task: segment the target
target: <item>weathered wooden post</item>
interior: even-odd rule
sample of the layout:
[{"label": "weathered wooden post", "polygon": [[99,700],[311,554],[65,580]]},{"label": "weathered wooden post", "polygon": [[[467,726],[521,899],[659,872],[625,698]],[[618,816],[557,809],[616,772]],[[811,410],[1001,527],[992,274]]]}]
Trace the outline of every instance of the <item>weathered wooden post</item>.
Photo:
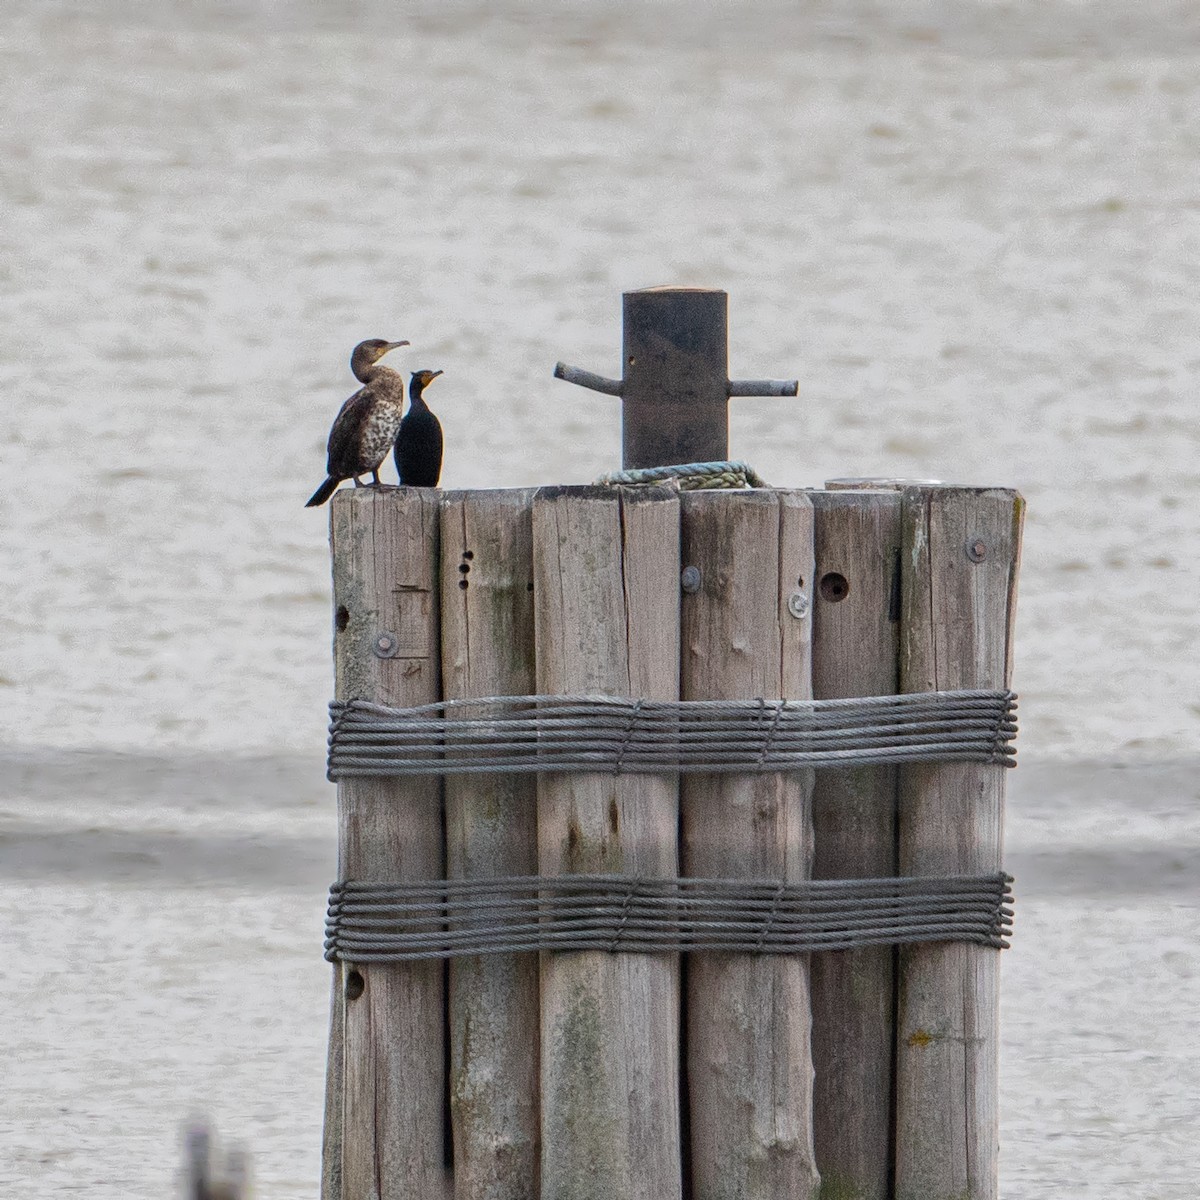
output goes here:
[{"label": "weathered wooden post", "polygon": [[[998,1140],[999,956],[992,950],[958,941],[900,947],[897,1015],[895,1194],[898,1200],[995,1200],[998,1194]],[[921,692],[961,688],[1007,688],[1011,676],[1013,627],[1024,503],[1014,491],[1004,489],[930,486],[903,490],[900,691]],[[1004,769],[992,764],[947,762],[904,765],[900,771],[898,866],[902,875],[973,875],[1001,870]]]},{"label": "weathered wooden post", "polygon": [[[814,980],[818,1163],[832,1195],[893,1196],[898,1200],[995,1200],[998,1194],[999,957],[992,948],[948,941],[889,949],[820,956]],[[838,680],[815,667],[817,694],[836,696],[844,685],[863,696],[878,689],[911,693],[967,688],[1008,689],[1011,677],[1016,595],[1024,501],[1011,489],[955,487],[931,481],[833,479],[817,494],[819,555],[816,663],[837,666]],[[818,773],[818,873],[878,873],[889,858],[901,876],[971,876],[1001,870],[1005,779],[1002,764],[948,762]],[[895,1051],[889,1059],[878,1046],[892,1022],[863,972],[882,978],[897,956]],[[881,1163],[879,1089],[891,1080],[893,1141],[887,1157],[891,1182]],[[849,627],[858,643],[849,683],[841,681],[847,660],[838,648]],[[894,841],[888,846],[890,788],[896,787]],[[866,604],[850,604],[861,568]],[[857,561],[861,566],[827,575],[835,561]],[[851,538],[843,523],[857,511],[860,525]],[[890,635],[879,623],[885,606],[891,619]],[[858,828],[848,843],[843,830],[850,821]]]},{"label": "weathered wooden post", "polygon": [[[801,1200],[817,1195],[812,1138],[809,980],[807,956],[752,956],[714,953],[694,956],[688,965],[688,1069],[693,1195],[699,1200],[784,1197]],[[767,696],[806,700],[811,694],[812,506],[804,493],[753,491],[687,493],[684,506],[683,560],[696,574],[683,604],[682,697],[689,700],[750,699]],[[785,773],[688,775],[681,798],[684,874],[692,877],[800,881],[809,878],[812,854],[811,771]]]},{"label": "weathered wooden post", "polygon": [[[450,961],[449,1022],[450,1052],[450,1094],[456,1200],[525,1200],[537,1194],[539,1163],[539,1012],[537,959],[529,954],[458,957]],[[525,489],[445,493],[441,509],[442,669],[446,699],[528,694],[537,690],[534,666],[532,492]],[[537,871],[537,811],[533,776],[498,773],[481,776],[453,776],[446,779],[447,868],[452,880],[534,875]]]},{"label": "weathered wooden post", "polygon": [[[542,1196],[575,1200],[669,1200],[682,1194],[679,1124],[679,985],[677,956],[585,952],[542,956]],[[658,490],[624,495],[612,489],[550,488],[538,493],[533,509],[538,691],[550,695],[594,694],[675,700],[679,677],[679,502],[672,493]],[[538,777],[539,860],[542,876],[601,873],[657,879],[677,876],[678,782],[671,775],[547,774]]]},{"label": "weathered wooden post", "polygon": [[[444,1101],[444,969],[438,961],[396,963],[339,962],[336,970],[326,1116],[324,1196],[359,1200],[443,1196],[445,1185]],[[335,619],[335,682],[338,699],[364,698],[395,707],[420,704],[440,699],[438,572],[438,493],[416,489],[344,489],[334,496],[331,515]],[[339,879],[375,882],[432,880],[444,877],[440,782],[431,778],[354,777],[339,781]]]},{"label": "weathered wooden post", "polygon": [[[868,946],[814,955],[812,969],[815,1144],[823,1195],[838,1200],[888,1200],[892,1177],[891,1115],[893,1085],[895,950],[892,946]],[[900,495],[885,491],[814,491],[816,559],[813,577],[813,696],[822,699],[895,694],[897,690],[897,659],[900,612]],[[896,767],[862,765],[817,771],[814,797],[815,879],[882,878],[897,874]]]},{"label": "weathered wooden post", "polygon": [[1015,492],[890,481],[832,481],[825,490],[688,490],[754,474],[726,470],[728,397],[795,394],[795,382],[728,381],[725,293],[653,288],[625,295],[624,380],[612,381],[559,364],[556,375],[623,398],[625,471],[602,486],[443,493],[419,489],[346,489],[332,503],[337,691],[329,773],[339,780],[339,880],[331,894],[327,955],[336,962],[327,1092],[323,1200],[726,1200],[996,1200],[997,952],[1007,927],[1000,850],[1004,766],[1011,763],[1009,668],[1022,504]]}]

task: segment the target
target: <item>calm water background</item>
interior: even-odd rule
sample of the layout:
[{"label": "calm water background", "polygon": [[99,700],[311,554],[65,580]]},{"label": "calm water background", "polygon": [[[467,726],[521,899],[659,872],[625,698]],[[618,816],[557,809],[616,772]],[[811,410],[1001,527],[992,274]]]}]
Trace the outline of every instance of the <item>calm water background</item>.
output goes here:
[{"label": "calm water background", "polygon": [[11,944],[1,998],[0,1185],[100,1197],[162,1196],[170,1189],[180,1120],[206,1110],[251,1147],[261,1198],[315,1194],[327,976],[318,954],[323,891],[334,868],[332,797],[319,764],[330,679],[326,517],[299,507],[320,479],[328,422],[353,383],[344,362],[361,336],[410,339],[402,366],[446,369],[432,392],[448,435],[447,487],[583,482],[617,465],[620,432],[613,402],[550,379],[556,358],[618,375],[620,291],[664,281],[728,289],[734,374],[799,376],[800,399],[734,401],[731,448],[773,482],[799,486],[851,474],[1017,485],[1029,500],[1017,660],[1026,765],[1012,778],[1008,852],[1021,895],[1017,942],[1005,960],[1004,1195],[1192,1197],[1200,1174],[1196,954],[1200,889],[1200,658],[1195,651],[1200,565],[1200,311],[1200,11],[1183,3],[718,3],[434,4],[6,2],[0,44],[0,534],[8,601],[0,609],[0,899]]}]

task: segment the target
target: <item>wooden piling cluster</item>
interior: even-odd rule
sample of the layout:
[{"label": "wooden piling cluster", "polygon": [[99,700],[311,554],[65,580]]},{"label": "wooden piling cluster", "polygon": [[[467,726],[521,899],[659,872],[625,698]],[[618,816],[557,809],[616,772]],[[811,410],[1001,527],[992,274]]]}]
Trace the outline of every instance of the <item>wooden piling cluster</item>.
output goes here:
[{"label": "wooden piling cluster", "polygon": [[[952,943],[799,955],[542,953],[454,958],[450,963],[336,964],[327,1094],[323,1200],[671,1200],[995,1199],[996,1175],[997,951]],[[1007,686],[1022,504],[1011,490],[867,484],[848,488],[698,492],[587,487],[438,493],[411,489],[345,489],[332,506],[337,696],[403,706],[456,697],[590,693],[662,700],[842,697]],[[992,765],[928,764],[738,775],[541,774],[346,780],[339,784],[341,879],[396,881],[594,873],[650,877],[806,879],[968,874],[999,870],[1004,769]]]}]

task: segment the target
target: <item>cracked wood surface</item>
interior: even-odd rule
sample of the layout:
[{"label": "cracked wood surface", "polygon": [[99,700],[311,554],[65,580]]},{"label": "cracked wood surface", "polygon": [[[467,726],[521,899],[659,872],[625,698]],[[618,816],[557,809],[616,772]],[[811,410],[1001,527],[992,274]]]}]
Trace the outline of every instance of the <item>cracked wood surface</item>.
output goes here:
[{"label": "cracked wood surface", "polygon": [[[896,1141],[895,1188],[897,1200],[995,1200],[998,1195],[998,996],[1000,957],[995,950],[954,943],[900,947],[896,1045]],[[900,686],[903,693],[959,688],[1005,688],[1009,684],[1023,501],[1013,490],[927,486],[903,491],[901,577]],[[899,872],[910,876],[988,873],[1001,869],[1005,770],[1000,766],[950,763],[906,765],[899,770]]]},{"label": "cracked wood surface", "polygon": [[[336,964],[323,1172],[323,1200],[435,1200],[445,1195],[444,1142],[444,969],[437,961],[393,964]],[[365,698],[395,706],[417,705],[440,699],[438,603],[438,494],[432,490],[360,488],[339,490],[331,506],[335,618],[334,650],[337,698]],[[355,778],[339,782],[339,879],[409,881],[442,878],[444,870],[440,780]],[[384,632],[393,634],[391,657],[378,657],[375,640]]]},{"label": "cracked wood surface", "polygon": [[[668,1200],[681,1194],[679,1090],[679,956],[581,952],[541,956],[542,1196],[547,1200]],[[678,697],[679,502],[674,492],[656,489],[546,488],[535,497],[533,517],[537,691],[544,694],[593,693],[668,700]],[[598,872],[659,877],[677,875],[677,782],[673,776],[582,774],[550,774],[537,777],[539,869],[545,875]]]},{"label": "cracked wood surface", "polygon": [[[692,1191],[695,1200],[809,1198],[818,1192],[813,1147],[808,956],[704,955],[693,956],[687,963],[687,1053]],[[683,496],[682,562],[700,569],[700,589],[682,598],[682,699],[811,697],[811,617],[790,615],[788,598],[810,587],[813,572],[812,507],[804,493],[758,491],[692,492]],[[810,802],[812,771],[781,774],[688,776],[681,785],[682,854],[686,876],[773,878],[793,882],[809,878],[812,849]]]},{"label": "cracked wood surface", "polygon": [[[868,1200],[889,1200],[891,1183],[891,1115],[894,1027],[895,947],[881,946],[813,955],[812,974],[815,1145],[823,1195]],[[811,588],[814,609],[813,696],[822,699],[894,694],[897,690],[898,601],[901,496],[896,492],[839,490],[811,492],[815,513],[815,570]],[[881,878],[896,874],[896,768],[890,765],[816,771],[813,805],[815,846],[814,879]]]},{"label": "cracked wood surface", "polygon": [[[454,958],[449,963],[450,1104],[453,1127],[455,1200],[528,1200],[538,1194],[539,1156],[539,1016],[537,955],[509,954]],[[441,510],[442,671],[445,698],[530,694],[535,691],[531,490],[507,489],[445,493]],[[536,784],[532,774],[493,774],[445,779],[448,878],[478,878],[537,874]]]}]

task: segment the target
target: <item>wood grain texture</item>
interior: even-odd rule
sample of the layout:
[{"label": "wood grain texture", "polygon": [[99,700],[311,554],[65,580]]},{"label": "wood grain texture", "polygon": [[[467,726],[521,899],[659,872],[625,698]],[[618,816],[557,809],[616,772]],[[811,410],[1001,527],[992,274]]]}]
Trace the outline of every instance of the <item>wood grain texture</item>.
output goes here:
[{"label": "wood grain texture", "polygon": [[[815,1145],[823,1200],[888,1200],[891,1180],[891,1112],[894,1041],[895,950],[890,946],[814,954],[812,972]],[[894,694],[897,690],[898,606],[901,495],[883,491],[818,491],[810,494],[815,510],[813,696],[822,699]],[[896,873],[896,768],[871,766],[817,771],[813,802],[815,842],[814,879],[888,878]]]},{"label": "wood grain texture", "polygon": [[[686,990],[688,1079],[692,1194],[696,1199],[804,1200],[817,1192],[813,1137],[808,958],[704,954],[689,959]],[[808,698],[811,694],[811,618],[790,615],[788,597],[811,586],[813,567],[812,507],[802,492],[692,492],[683,496],[682,562],[701,571],[699,591],[683,596],[681,686],[683,699]],[[681,785],[682,852],[687,876],[770,878],[795,882],[809,877],[811,864],[811,771],[784,774],[688,776]]]},{"label": "wood grain texture", "polygon": [[[550,1200],[670,1200],[682,1192],[679,1128],[679,976],[677,956],[587,953],[543,954],[541,961],[542,1198]],[[597,488],[552,488],[537,493],[533,514],[537,691],[549,694],[587,693],[675,700],[678,686],[679,504],[675,494],[655,489],[621,493]],[[598,872],[656,877],[677,875],[677,784],[674,777],[546,774],[538,777],[539,866],[545,875]]]},{"label": "wood grain texture", "polygon": [[321,1200],[342,1200],[342,1152],[344,1101],[344,982],[341,964],[334,964],[331,983],[330,1032],[327,1055],[322,1142],[322,1167],[320,1189]]},{"label": "wood grain texture", "polygon": [[[347,1200],[386,1200],[445,1196],[444,1143],[444,974],[441,962],[401,964],[342,964],[337,975],[343,991],[341,1020],[331,1033],[331,1059],[341,1053],[341,1147],[326,1149],[340,1161],[327,1165],[326,1179],[340,1177],[340,1195]],[[336,693],[339,698],[366,698],[397,706],[426,703],[440,698],[440,667],[437,592],[439,522],[437,493],[427,489],[342,489],[334,498],[331,515],[334,580]],[[444,875],[440,782],[436,779],[361,779],[339,783],[339,878],[394,881],[437,879]],[[395,655],[381,658],[375,652],[376,640],[384,631],[393,635]]]},{"label": "wood grain texture", "polygon": [[[450,1097],[454,1147],[456,1200],[528,1200],[537,1195],[539,1171],[539,977],[534,954],[460,957],[450,961]],[[441,511],[442,676],[445,698],[530,694],[535,691],[532,562],[532,489],[444,493]],[[451,879],[537,874],[536,784],[533,775],[496,774],[446,778],[447,868]]]},{"label": "wood grain texture", "polygon": [[[998,1194],[998,992],[1000,957],[995,950],[960,944],[903,947],[900,951],[897,1020],[895,1190],[899,1200],[995,1200]],[[1006,489],[908,488],[903,493],[902,596],[900,687],[905,692],[1009,686],[1023,500]],[[905,876],[991,873],[1001,868],[1004,769],[990,764],[919,764],[900,768],[899,871]],[[978,541],[985,551],[981,561],[973,561],[966,548]]]}]

